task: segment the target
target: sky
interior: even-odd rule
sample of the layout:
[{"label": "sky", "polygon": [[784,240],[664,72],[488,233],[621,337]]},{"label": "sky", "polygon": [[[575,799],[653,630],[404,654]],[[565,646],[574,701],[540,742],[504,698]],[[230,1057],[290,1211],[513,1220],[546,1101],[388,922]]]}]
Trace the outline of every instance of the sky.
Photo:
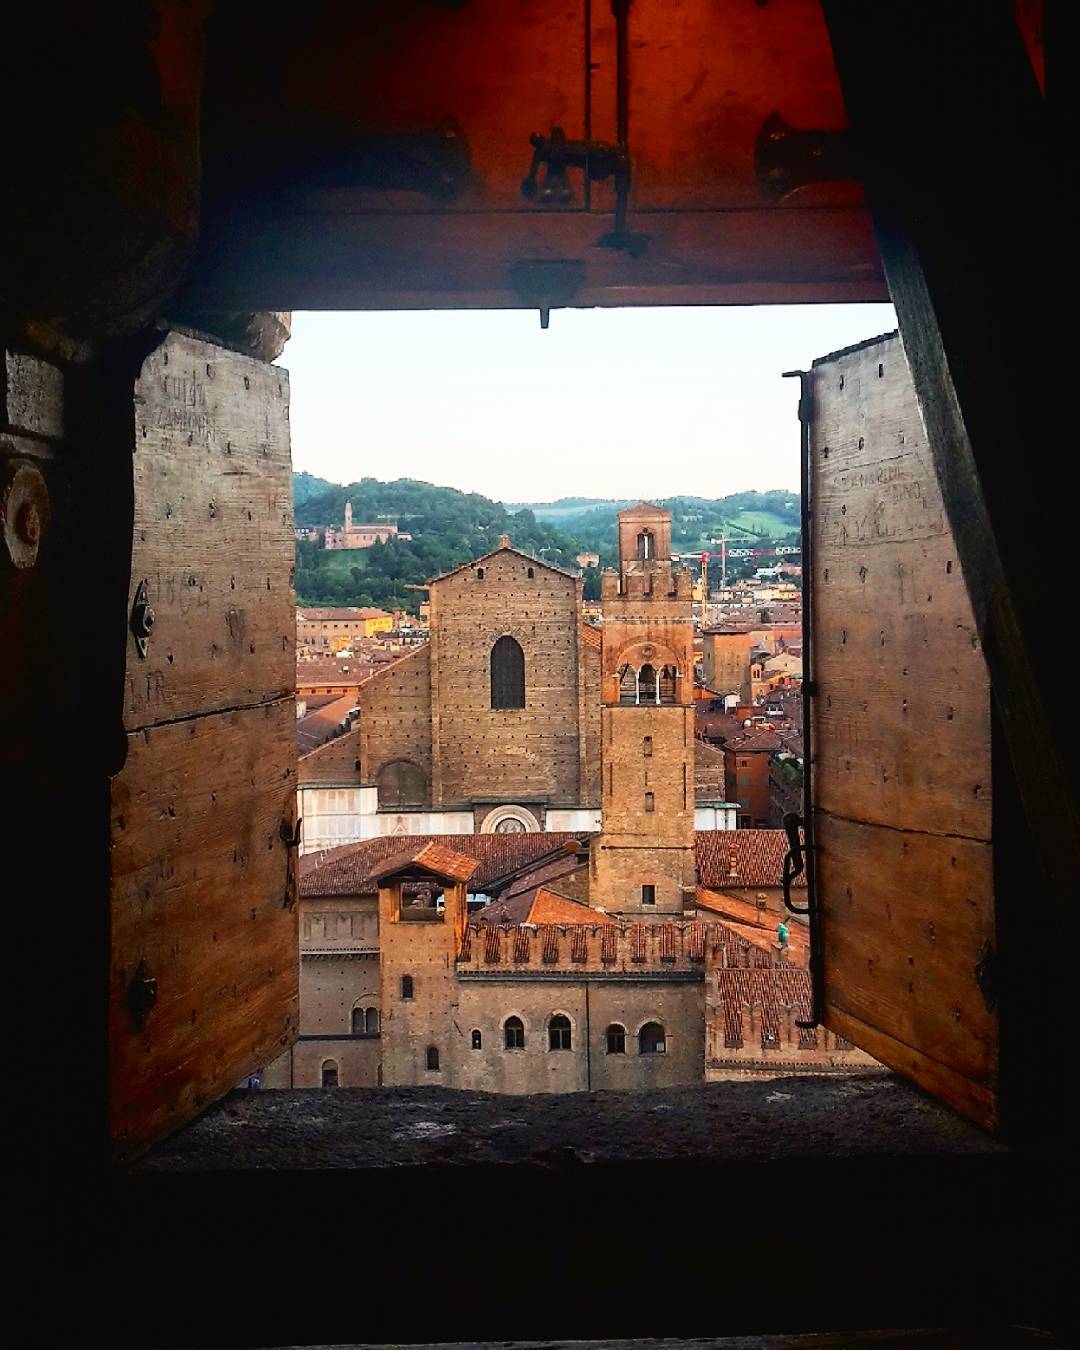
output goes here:
[{"label": "sky", "polygon": [[879,305],[555,310],[545,332],[535,311],[295,313],[291,339],[278,363],[290,370],[293,466],[334,482],[410,477],[511,503],[541,503],[569,495],[605,498],[718,497],[742,490],[797,489],[799,477],[798,381],[780,378],[784,370],[808,367],[814,358],[896,328],[892,307]]}]

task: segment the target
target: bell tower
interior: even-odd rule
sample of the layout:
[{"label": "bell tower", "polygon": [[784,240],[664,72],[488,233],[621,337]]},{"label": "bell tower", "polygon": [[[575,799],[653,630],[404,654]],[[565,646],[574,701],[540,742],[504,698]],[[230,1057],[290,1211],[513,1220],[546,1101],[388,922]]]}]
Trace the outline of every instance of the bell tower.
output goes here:
[{"label": "bell tower", "polygon": [[672,566],[670,511],[642,502],[618,515],[619,571],[606,570],[602,577],[602,834],[592,843],[589,902],[608,911],[639,916],[679,914],[693,905],[696,882],[694,839],[694,739],[692,582],[689,572]]}]

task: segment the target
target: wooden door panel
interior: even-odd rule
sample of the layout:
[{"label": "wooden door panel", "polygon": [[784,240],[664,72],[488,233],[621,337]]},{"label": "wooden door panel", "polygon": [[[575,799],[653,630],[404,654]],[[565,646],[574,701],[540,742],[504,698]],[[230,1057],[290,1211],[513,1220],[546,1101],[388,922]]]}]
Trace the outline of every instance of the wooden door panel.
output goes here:
[{"label": "wooden door panel", "polygon": [[[243,710],[217,713],[129,733],[127,764],[114,786],[112,806],[111,1072],[113,1137],[123,1150],[170,1131],[288,1046],[296,1030],[298,989],[296,917],[289,876],[289,851],[278,832],[295,799],[294,701],[291,697]],[[133,1023],[127,993],[141,961],[157,985],[156,1000],[141,1030]]]},{"label": "wooden door panel", "polygon": [[145,363],[136,393],[134,538],[129,613],[143,580],[156,618],[144,658],[129,648],[125,697],[125,725],[129,728],[281,696],[295,687],[295,610],[291,576],[293,542],[287,372],[173,332]]},{"label": "wooden door panel", "polygon": [[129,633],[124,710],[127,756],[111,790],[110,1111],[116,1152],[131,1153],[180,1124],[283,1050],[296,1032],[298,991],[295,855],[290,838],[295,809],[293,545],[287,373],[183,334],[171,333],[145,363],[135,388],[134,524],[129,605],[136,605],[143,581],[155,615],[142,656],[134,631]]},{"label": "wooden door panel", "polygon": [[813,719],[813,822],[828,1026],[988,1125],[995,1119],[998,1027],[989,980],[995,937],[991,811],[989,680],[900,341],[894,336],[822,360],[813,369],[811,448]]}]

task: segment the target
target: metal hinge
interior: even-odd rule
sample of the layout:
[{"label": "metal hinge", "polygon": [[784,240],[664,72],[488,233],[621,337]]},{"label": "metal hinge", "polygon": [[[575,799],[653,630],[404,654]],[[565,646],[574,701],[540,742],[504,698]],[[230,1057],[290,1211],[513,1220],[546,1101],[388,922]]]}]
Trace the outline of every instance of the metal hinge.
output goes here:
[{"label": "metal hinge", "polygon": [[140,582],[135,595],[130,618],[130,628],[135,640],[136,648],[141,658],[147,658],[149,641],[156,618],[154,610],[149,601],[148,582],[145,578]]}]

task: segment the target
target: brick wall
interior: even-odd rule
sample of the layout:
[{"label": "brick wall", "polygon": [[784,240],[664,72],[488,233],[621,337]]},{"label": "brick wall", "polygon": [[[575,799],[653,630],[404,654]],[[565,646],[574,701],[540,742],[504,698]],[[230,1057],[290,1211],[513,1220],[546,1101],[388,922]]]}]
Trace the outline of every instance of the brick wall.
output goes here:
[{"label": "brick wall", "polygon": [[361,686],[358,701],[361,708],[359,739],[362,781],[366,783],[376,784],[381,769],[391,761],[403,759],[416,764],[425,775],[429,789],[425,805],[431,805],[430,789],[432,769],[430,647],[425,645],[385,668]]},{"label": "brick wall", "polygon": [[[431,589],[432,791],[435,805],[457,805],[480,797],[526,803],[534,799],[558,806],[578,805],[587,773],[583,718],[584,692],[580,687],[580,580],[544,566],[505,548],[436,582]],[[526,706],[520,710],[490,708],[490,651],[497,639],[505,634],[515,638],[525,653]]]}]

